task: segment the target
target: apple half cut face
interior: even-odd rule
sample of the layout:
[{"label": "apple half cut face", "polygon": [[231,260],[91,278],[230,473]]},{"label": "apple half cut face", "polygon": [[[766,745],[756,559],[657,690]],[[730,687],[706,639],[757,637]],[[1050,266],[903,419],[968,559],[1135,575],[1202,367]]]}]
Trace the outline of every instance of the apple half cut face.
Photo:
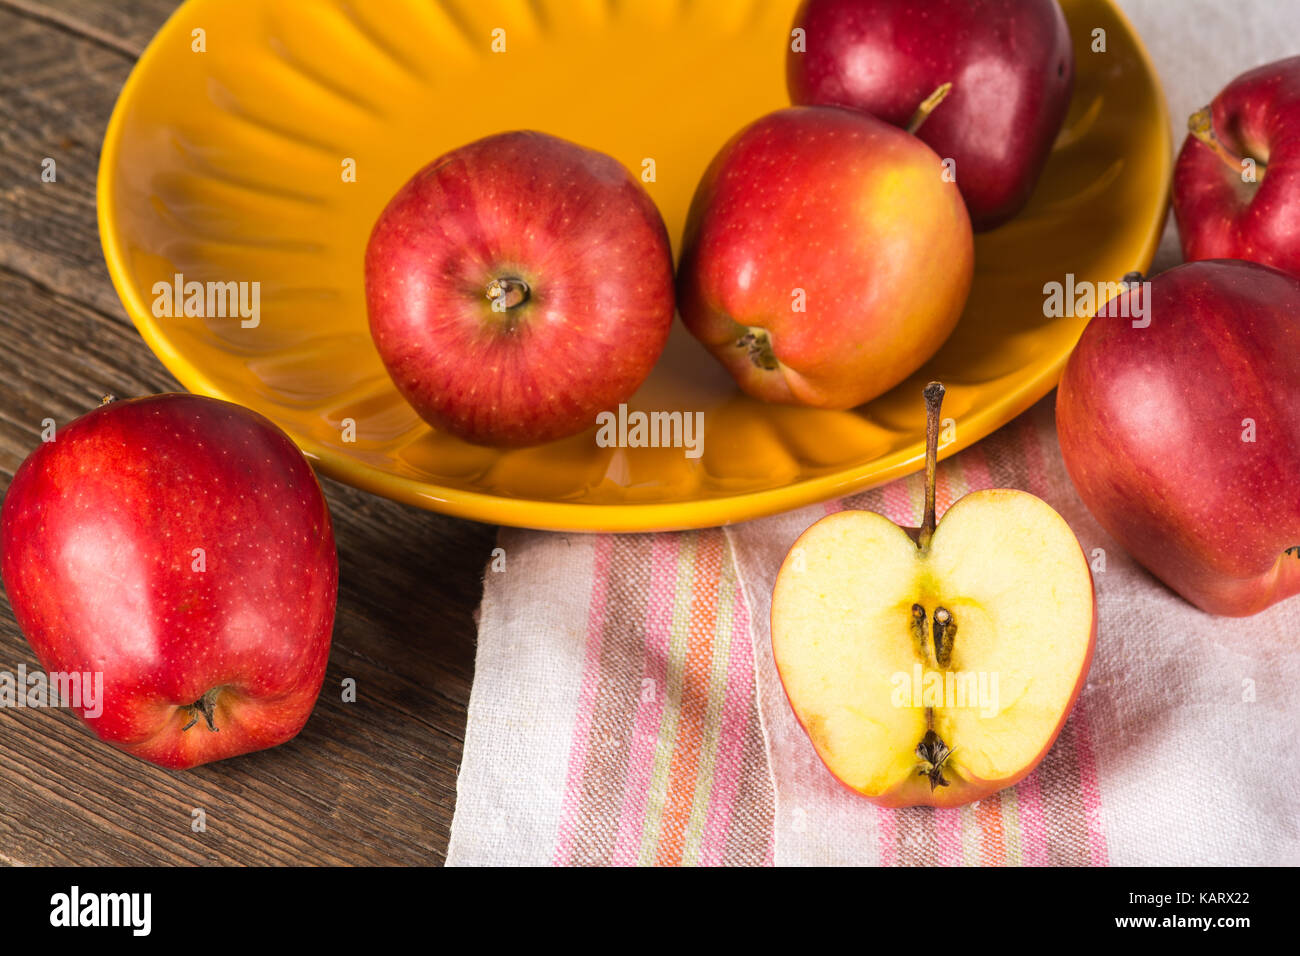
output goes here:
[{"label": "apple half cut face", "polygon": [[1094,646],[1096,624],[1093,581],[1081,548],[1069,525],[1044,501],[1020,490],[998,489],[972,492],[950,507],[927,541],[923,531],[913,536],[881,515],[865,511],[842,511],[816,522],[797,540],[778,574],[772,598],[771,627],[775,661],[789,701],[822,761],[840,782],[884,806],[965,804],[1011,785],[1031,771],[1052,746],[1085,679]]}]

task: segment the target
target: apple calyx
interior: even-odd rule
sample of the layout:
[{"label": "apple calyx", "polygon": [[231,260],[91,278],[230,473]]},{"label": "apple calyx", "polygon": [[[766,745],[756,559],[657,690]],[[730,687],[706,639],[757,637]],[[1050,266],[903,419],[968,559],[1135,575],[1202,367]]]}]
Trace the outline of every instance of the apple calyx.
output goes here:
[{"label": "apple calyx", "polygon": [[515,308],[528,301],[531,293],[529,285],[522,279],[511,275],[492,279],[488,284],[485,291],[487,299],[491,302],[493,311],[505,312]]},{"label": "apple calyx", "polygon": [[748,357],[752,364],[766,371],[773,371],[777,369],[779,364],[775,356],[769,334],[765,329],[754,327],[747,327],[746,332],[735,343],[736,347],[747,350]]},{"label": "apple calyx", "polygon": [[214,714],[215,702],[220,692],[220,688],[212,688],[192,704],[184,706],[192,715],[190,721],[181,728],[182,732],[186,731],[197,724],[201,716],[204,720],[210,732],[219,732],[214,722]]},{"label": "apple calyx", "polygon": [[916,749],[917,756],[927,765],[918,771],[918,775],[925,776],[929,779],[932,792],[940,786],[950,786],[949,781],[943,776],[942,769],[944,764],[953,752],[933,730],[929,728]]},{"label": "apple calyx", "polygon": [[100,398],[99,407],[105,406],[117,401],[116,396],[110,393],[106,393]]},{"label": "apple calyx", "polygon": [[1255,165],[1255,183],[1261,182],[1268,164],[1254,157],[1238,155],[1226,146],[1217,136],[1213,127],[1212,107],[1207,106],[1190,115],[1188,122],[1189,133],[1207,147],[1236,173],[1241,174],[1245,160],[1250,159]]},{"label": "apple calyx", "polygon": [[913,114],[906,127],[906,131],[911,134],[915,134],[930,115],[949,94],[953,86],[952,82],[945,82],[924,99]]}]

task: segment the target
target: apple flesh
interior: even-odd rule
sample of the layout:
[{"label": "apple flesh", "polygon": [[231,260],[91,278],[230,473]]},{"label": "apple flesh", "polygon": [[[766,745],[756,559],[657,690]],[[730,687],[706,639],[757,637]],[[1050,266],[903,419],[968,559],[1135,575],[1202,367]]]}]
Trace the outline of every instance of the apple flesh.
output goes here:
[{"label": "apple flesh", "polygon": [[944,83],[952,83],[951,93],[917,133],[941,157],[954,160],[957,181],[976,231],[990,230],[1015,216],[1028,202],[1066,116],[1073,88],[1074,60],[1068,25],[1056,0],[804,0],[793,25],[804,30],[805,50],[787,53],[787,83],[792,103],[803,105],[836,105],[864,111],[897,126],[907,126],[922,99]]},{"label": "apple flesh", "polygon": [[[1135,301],[1111,300],[1087,326],[1064,370],[1057,398],[1057,423],[1062,456],[1078,493],[1096,519],[1133,557],[1184,598],[1213,615],[1246,616],[1300,592],[1300,357],[1300,279],[1255,263],[1223,260],[1188,263],[1151,279],[1143,328],[1128,317],[1141,311]],[[1140,285],[1121,295],[1140,296]]]},{"label": "apple flesh", "polygon": [[1179,155],[1174,173],[1173,202],[1184,258],[1189,261],[1229,258],[1255,261],[1300,276],[1300,60],[1298,56],[1256,68],[1236,78],[1188,122],[1191,131]]},{"label": "apple flesh", "polygon": [[964,307],[973,275],[973,238],[965,208],[953,183],[944,181],[940,159],[916,137],[863,114],[831,107],[803,107],[776,111],[747,126],[722,148],[699,184],[688,216],[678,277],[678,301],[685,326],[722,362],[746,393],[767,401],[835,409],[852,408],[882,394],[919,368],[950,335]]},{"label": "apple flesh", "polygon": [[472,443],[503,446],[531,445],[567,437],[594,426],[597,414],[626,400],[646,378],[666,344],[674,312],[671,248],[663,221],[641,184],[616,159],[539,132],[511,132],[488,137],[447,153],[421,170],[399,190],[377,220],[366,250],[365,277],[370,330],[377,349],[398,390],[426,422]]},{"label": "apple flesh", "polygon": [[214,399],[175,394],[108,403],[61,428],[19,467],[0,511],[0,574],[19,625],[46,672],[103,674],[102,714],[80,713],[100,739],[163,767],[181,769],[284,743],[299,733],[317,700],[329,654],[337,590],[337,561],[328,507],[309,464],[283,432],[257,413]]},{"label": "apple flesh", "polygon": [[955,502],[936,525],[931,463],[926,523],[913,535],[877,513],[841,511],[816,522],[796,541],[778,573],[772,597],[771,630],[776,666],[792,708],[824,764],[839,781],[878,804],[893,807],[914,805],[955,806],[975,801],[1016,783],[1037,765],[1054,743],[1085,680],[1094,647],[1097,623],[1092,576],[1070,526],[1048,505],[1029,493],[1006,489],[976,491]]}]

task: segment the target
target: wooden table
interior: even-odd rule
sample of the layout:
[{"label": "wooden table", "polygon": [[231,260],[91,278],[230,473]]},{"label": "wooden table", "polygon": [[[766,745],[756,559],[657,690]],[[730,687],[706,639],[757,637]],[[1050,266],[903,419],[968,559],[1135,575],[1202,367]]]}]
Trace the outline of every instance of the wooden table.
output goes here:
[{"label": "wooden table", "polygon": [[[483,570],[494,543],[494,528],[434,515],[375,497],[326,479],[323,483],[334,518],[342,581],[332,655],[321,698],[303,733],[285,746],[184,772],[167,772],[100,744],[68,710],[0,709],[0,864],[432,864],[445,859],[473,665],[474,621]],[[0,0],[0,466],[5,486],[39,440],[42,418],[65,423],[94,407],[104,392],[121,397],[180,389],[135,331],[113,291],[103,260],[96,226],[95,187],[100,145],[113,104],[138,55],[177,3],[172,0]],[[6,602],[0,602],[0,671],[39,667]],[[343,704],[338,687],[345,676],[357,679],[358,701]],[[41,182],[42,160],[56,160],[57,182]],[[194,809],[205,811],[206,832],[191,831]]]}]

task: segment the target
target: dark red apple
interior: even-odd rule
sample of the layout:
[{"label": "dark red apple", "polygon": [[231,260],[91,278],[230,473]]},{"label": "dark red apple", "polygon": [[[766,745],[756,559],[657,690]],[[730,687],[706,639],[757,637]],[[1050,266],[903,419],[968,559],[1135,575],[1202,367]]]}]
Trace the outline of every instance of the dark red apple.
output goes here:
[{"label": "dark red apple", "polygon": [[191,395],[168,394],[106,404],[63,427],[20,465],[0,510],[0,574],[19,625],[47,673],[103,673],[102,714],[80,714],[101,739],[144,759],[178,770],[280,744],[295,736],[309,717],[320,690],[329,653],[337,592],[337,560],[328,507],[309,464],[287,436],[268,420],[234,404]]},{"label": "dark red apple", "polygon": [[1173,201],[1184,257],[1188,260],[1235,258],[1260,262],[1300,276],[1300,60],[1300,55],[1256,68],[1236,78],[1206,107],[1189,120],[1190,132],[1179,155],[1174,174]]},{"label": "dark red apple", "polygon": [[[1113,300],[1089,323],[1065,368],[1057,399],[1057,422],[1063,458],[1079,495],[1100,524],[1145,567],[1192,603],[1213,614],[1245,616],[1300,592],[1300,339],[1300,280],[1270,267],[1234,260],[1211,260],[1179,266],[1151,279],[1144,315],[1138,303]],[[1142,295],[1137,285],[1121,296]]]},{"label": "dark red apple", "polygon": [[616,159],[539,132],[510,132],[482,139],[439,157],[405,184],[380,215],[368,243],[365,270],[370,329],[381,358],[400,392],[427,422],[473,443],[507,446],[536,444],[572,435],[594,425],[598,413],[624,402],[646,378],[666,344],[674,312],[672,255],[663,219],[639,182]]},{"label": "dark red apple", "polygon": [[955,176],[976,232],[991,229],[1015,216],[1029,200],[1067,113],[1073,86],[1074,62],[1069,29],[1056,0],[803,0],[793,25],[804,30],[804,52],[793,43],[787,59],[787,85],[794,104],[837,105],[865,111],[895,125],[908,126],[919,104],[941,85],[952,83],[951,92],[916,133],[941,157],[955,161]]}]

